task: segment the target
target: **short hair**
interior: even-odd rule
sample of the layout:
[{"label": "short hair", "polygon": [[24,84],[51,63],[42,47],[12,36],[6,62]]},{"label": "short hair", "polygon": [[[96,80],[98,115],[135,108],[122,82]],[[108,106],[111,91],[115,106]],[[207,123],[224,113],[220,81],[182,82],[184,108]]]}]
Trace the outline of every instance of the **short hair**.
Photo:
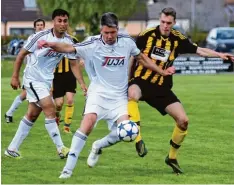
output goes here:
[{"label": "short hair", "polygon": [[101,26],[116,27],[117,29],[118,25],[118,18],[115,14],[111,12],[106,12],[108,13],[104,13],[101,18]]},{"label": "short hair", "polygon": [[69,19],[69,14],[66,10],[60,9],[55,9],[52,14],[52,20],[57,16],[63,16],[67,15]]},{"label": "short hair", "polygon": [[44,27],[45,25],[45,20],[40,18],[35,20],[34,19],[33,25],[34,23],[34,28],[35,28],[37,23],[39,22],[43,22]]},{"label": "short hair", "polygon": [[165,8],[161,11],[160,16],[162,13],[165,14],[167,16],[172,16],[174,19],[175,21],[176,17],[176,13],[175,9],[171,7],[166,7],[168,8]]}]

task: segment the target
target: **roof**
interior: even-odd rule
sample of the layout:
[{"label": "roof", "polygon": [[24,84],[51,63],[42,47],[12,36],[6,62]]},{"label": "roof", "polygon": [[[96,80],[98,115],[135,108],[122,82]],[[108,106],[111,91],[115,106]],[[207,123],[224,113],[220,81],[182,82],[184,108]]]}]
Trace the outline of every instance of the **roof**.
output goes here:
[{"label": "roof", "polygon": [[42,18],[46,20],[50,20],[50,18],[48,17],[43,16],[41,11],[39,10],[41,9],[26,9],[24,6],[24,0],[2,0],[1,3],[1,11],[2,21],[33,21],[38,18]]}]

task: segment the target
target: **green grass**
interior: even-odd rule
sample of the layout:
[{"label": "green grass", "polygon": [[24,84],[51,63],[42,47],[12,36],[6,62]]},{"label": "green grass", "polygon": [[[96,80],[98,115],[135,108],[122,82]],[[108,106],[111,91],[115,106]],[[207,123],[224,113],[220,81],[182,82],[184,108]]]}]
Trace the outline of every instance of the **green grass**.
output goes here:
[{"label": "green grass", "polygon": [[[13,91],[9,85],[12,66],[12,62],[2,62],[2,79],[1,83],[2,89],[2,113],[2,135],[1,151],[2,157],[2,184],[81,184],[159,184],[227,184],[234,183],[234,124],[233,120],[234,112],[234,89],[233,74],[188,76],[176,75],[174,78],[174,91],[183,103],[190,120],[189,129],[189,133],[184,142],[179,154],[179,162],[185,173],[179,176],[174,175],[169,167],[165,165],[164,161],[169,149],[169,142],[175,122],[168,116],[163,117],[155,110],[146,104],[142,102],[140,106],[142,121],[142,134],[147,145],[149,152],[147,156],[143,158],[139,158],[135,151],[134,143],[121,143],[104,150],[99,162],[95,168],[88,168],[86,164],[87,157],[93,141],[104,136],[108,133],[106,122],[100,122],[88,139],[86,145],[81,154],[72,178],[65,180],[57,179],[65,163],[65,160],[60,160],[56,154],[56,150],[44,127],[44,115],[42,114],[26,139],[20,148],[23,158],[16,160],[7,158],[3,155],[5,148],[7,148],[17,129],[19,122],[27,110],[27,102],[24,102],[14,115],[14,124],[6,124],[4,120],[4,114],[15,97],[20,91]],[[79,126],[84,103],[84,98],[79,90],[76,96],[75,111],[71,130],[75,131]],[[70,147],[72,136],[62,133],[63,142]]]}]

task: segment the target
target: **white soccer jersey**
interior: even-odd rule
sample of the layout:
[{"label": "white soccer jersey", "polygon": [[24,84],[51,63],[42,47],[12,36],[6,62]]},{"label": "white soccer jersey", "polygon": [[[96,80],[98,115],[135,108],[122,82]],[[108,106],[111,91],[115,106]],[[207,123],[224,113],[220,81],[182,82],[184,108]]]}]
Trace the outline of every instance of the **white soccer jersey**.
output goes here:
[{"label": "white soccer jersey", "polygon": [[115,100],[122,99],[123,97],[127,97],[128,77],[128,69],[130,56],[137,56],[140,52],[135,43],[130,36],[119,34],[116,43],[112,45],[109,45],[104,42],[101,35],[99,37],[95,36],[87,41],[79,44],[75,44],[76,52],[78,56],[84,59],[85,63],[86,70],[89,76],[91,76],[91,83],[88,90],[88,95],[94,93],[98,93],[102,97]]},{"label": "white soccer jersey", "polygon": [[[71,37],[67,34],[62,38],[57,38],[53,33],[53,29],[47,29],[49,30],[42,31],[35,34],[29,39],[27,41],[23,48],[30,52],[31,52],[30,57],[30,59],[27,64],[24,75],[24,83],[28,83],[32,81],[44,82],[50,85],[51,85],[54,76],[53,72],[57,65],[64,56],[65,56],[70,59],[76,59],[75,55],[55,52],[54,50],[50,48],[46,48],[38,49],[37,42],[40,40],[45,40],[49,42],[62,42],[66,43],[73,44]],[[29,84],[25,84],[23,85],[27,85]]]}]

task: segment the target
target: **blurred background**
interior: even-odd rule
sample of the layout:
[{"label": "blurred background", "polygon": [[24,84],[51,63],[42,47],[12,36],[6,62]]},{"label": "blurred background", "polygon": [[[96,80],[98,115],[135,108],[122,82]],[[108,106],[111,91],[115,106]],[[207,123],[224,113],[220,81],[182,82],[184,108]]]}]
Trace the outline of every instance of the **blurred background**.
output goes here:
[{"label": "blurred background", "polygon": [[[120,19],[120,32],[128,34],[135,37],[142,31],[148,28],[154,27],[159,24],[159,14],[162,9],[166,7],[173,7],[177,13],[177,22],[174,28],[178,30],[200,46],[209,48],[223,52],[234,52],[234,0],[146,0],[48,0],[2,0],[1,5],[1,36],[2,55],[17,55],[25,39],[34,32],[33,25],[33,21],[38,18],[42,18],[46,20],[46,28],[52,27],[51,14],[55,8],[62,8],[70,12],[70,28],[69,32],[75,36],[82,42],[87,36],[99,34],[99,21],[100,17],[104,12],[111,11],[117,14]],[[222,66],[220,60],[215,60],[214,65],[221,65],[209,73],[216,73],[217,69],[221,71],[233,71],[233,67],[232,62]],[[185,65],[181,65],[177,67],[177,72],[185,72],[189,67]],[[190,58],[177,58],[177,61],[190,61]],[[199,70],[201,67],[196,68],[192,68],[192,70]],[[206,71],[199,71],[202,73]]]}]

